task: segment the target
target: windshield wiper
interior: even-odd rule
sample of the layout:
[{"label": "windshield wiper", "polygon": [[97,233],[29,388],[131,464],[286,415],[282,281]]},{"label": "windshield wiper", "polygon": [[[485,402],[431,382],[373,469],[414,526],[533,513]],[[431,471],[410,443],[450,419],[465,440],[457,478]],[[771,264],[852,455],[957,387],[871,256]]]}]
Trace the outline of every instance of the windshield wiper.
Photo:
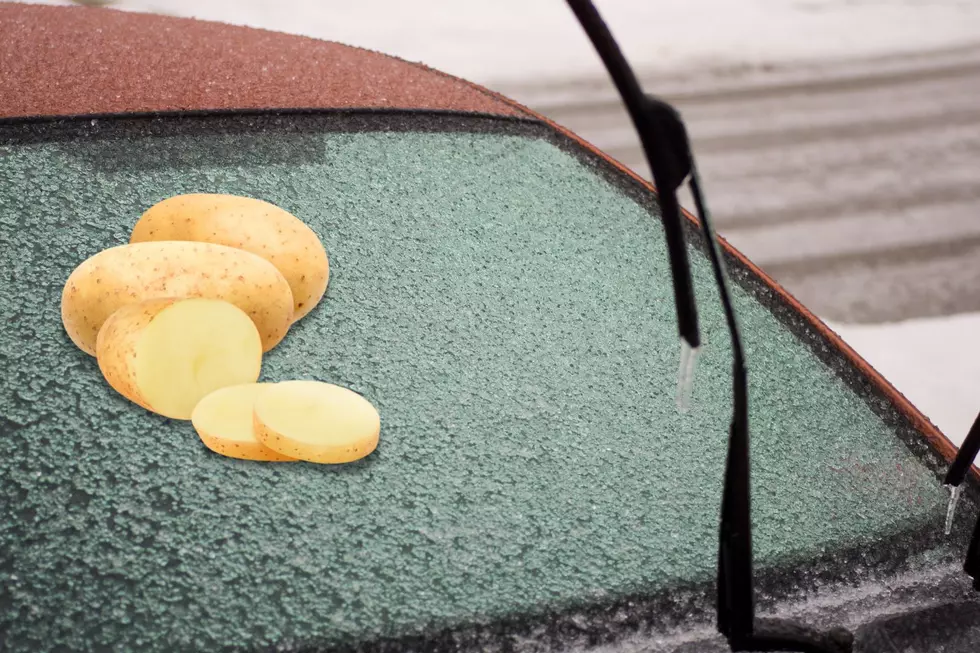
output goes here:
[{"label": "windshield wiper", "polygon": [[702,191],[701,182],[690,147],[685,126],[678,112],[663,100],[645,95],[607,27],[590,0],[566,0],[598,52],[618,89],[636,128],[657,188],[671,260],[679,322],[683,339],[686,327],[697,333],[696,313],[676,191],[688,177],[704,234],[715,279],[718,286],[733,349],[733,416],[731,422],[720,519],[717,594],[717,625],[733,651],[797,651],[803,653],[850,653],[853,647],[853,634],[842,628],[821,632],[791,620],[755,619],[752,551],[747,373],[742,345],[722,256]]},{"label": "windshield wiper", "polygon": [[[980,413],[976,419],[961,446],[944,479],[944,485],[950,488],[950,499],[946,519],[946,535],[950,533],[956,505],[962,490],[962,484],[965,480],[975,459],[980,451]],[[973,586],[975,590],[980,591],[980,514],[977,521],[967,552],[964,569],[973,579]]]},{"label": "windshield wiper", "polygon": [[663,147],[664,143],[675,137],[663,119],[670,108],[657,100],[644,95],[636,77],[617,44],[591,2],[581,2],[569,0],[569,4],[598,53],[621,96],[643,146],[643,150],[658,190],[664,231],[671,270],[678,327],[681,343],[681,355],[677,384],[677,405],[680,410],[686,410],[692,385],[695,359],[701,343],[699,325],[687,250],[683,234],[682,219],[676,192],[690,173],[690,160],[678,155],[683,151],[677,147]]},{"label": "windshield wiper", "polygon": [[980,592],[980,516],[979,514],[967,552],[966,559],[964,563],[964,569],[973,579],[973,589]]}]

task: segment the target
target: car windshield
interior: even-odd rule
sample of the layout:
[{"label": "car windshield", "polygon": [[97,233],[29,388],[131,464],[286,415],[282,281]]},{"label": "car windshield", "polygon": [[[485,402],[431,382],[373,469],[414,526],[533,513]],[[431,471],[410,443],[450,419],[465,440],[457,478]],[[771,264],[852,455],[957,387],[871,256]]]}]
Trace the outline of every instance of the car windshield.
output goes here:
[{"label": "car windshield", "polygon": [[[542,124],[480,117],[326,113],[321,115],[158,118],[11,124],[0,130],[0,313],[4,326],[0,388],[0,494],[8,503],[0,532],[12,637],[139,648],[160,631],[214,648],[289,641],[349,644],[653,597],[677,615],[712,613],[720,495],[731,406],[730,343],[709,264],[696,233],[687,234],[704,338],[688,414],[676,411],[677,331],[665,245],[652,196],[619,171]],[[104,248],[124,244],[141,212],[164,198],[190,192],[221,192],[265,199],[297,215],[318,234],[330,255],[331,279],[324,301],[263,358],[263,379],[314,378],[354,389],[380,409],[381,443],[375,455],[349,466],[263,464],[222,458],[205,449],[188,424],[140,410],[110,390],[93,359],[75,348],[61,326],[60,292],[73,267]],[[941,539],[945,507],[940,461],[911,424],[796,312],[744,267],[732,261],[733,291],[749,364],[756,562],[760,586],[783,596],[814,582],[961,557],[963,533]],[[960,509],[976,508],[969,492]]]}]

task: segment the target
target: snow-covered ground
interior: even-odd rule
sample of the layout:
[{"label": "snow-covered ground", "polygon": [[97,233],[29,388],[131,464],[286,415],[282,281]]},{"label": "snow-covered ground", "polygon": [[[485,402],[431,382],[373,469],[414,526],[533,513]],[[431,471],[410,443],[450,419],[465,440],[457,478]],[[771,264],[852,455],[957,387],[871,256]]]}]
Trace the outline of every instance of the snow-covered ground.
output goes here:
[{"label": "snow-covered ground", "polygon": [[[980,2],[967,0],[639,0],[595,0],[632,63],[645,75],[703,82],[729,73],[797,67],[804,64],[940,51],[952,52],[980,41]],[[325,38],[390,53],[505,90],[521,101],[536,95],[539,86],[556,86],[606,77],[585,36],[563,0],[133,0],[117,0],[115,8],[203,18]],[[958,444],[980,408],[980,313],[876,325],[830,325]],[[72,4],[66,0],[39,0],[45,4]]]},{"label": "snow-covered ground", "polygon": [[957,445],[961,443],[980,410],[980,312],[927,319],[921,319],[882,325],[859,325],[827,324],[834,330],[926,415]]}]

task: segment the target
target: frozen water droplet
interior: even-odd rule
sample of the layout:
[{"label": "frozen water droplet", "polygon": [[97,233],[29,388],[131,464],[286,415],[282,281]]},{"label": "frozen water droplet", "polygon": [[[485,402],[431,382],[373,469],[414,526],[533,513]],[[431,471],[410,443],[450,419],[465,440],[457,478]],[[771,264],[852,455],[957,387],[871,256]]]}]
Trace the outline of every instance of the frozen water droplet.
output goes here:
[{"label": "frozen water droplet", "polygon": [[681,338],[681,350],[680,361],[677,380],[677,390],[676,401],[679,412],[685,413],[689,410],[693,383],[695,363],[699,349],[691,347],[687,341]]},{"label": "frozen water droplet", "polygon": [[956,507],[962,490],[962,485],[956,486],[948,486],[950,493],[950,497],[947,508],[944,533],[948,536],[951,532]]}]

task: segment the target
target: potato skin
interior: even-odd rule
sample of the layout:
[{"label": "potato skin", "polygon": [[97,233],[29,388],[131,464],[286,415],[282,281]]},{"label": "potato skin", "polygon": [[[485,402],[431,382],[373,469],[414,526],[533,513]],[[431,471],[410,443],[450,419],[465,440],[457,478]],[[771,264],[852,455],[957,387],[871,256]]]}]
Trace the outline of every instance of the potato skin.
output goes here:
[{"label": "potato skin", "polygon": [[145,329],[159,313],[179,300],[174,298],[162,298],[124,306],[115,312],[107,319],[97,335],[96,352],[99,367],[104,377],[111,387],[124,397],[148,410],[153,410],[139,390],[135,373],[136,345]]},{"label": "potato skin", "polygon": [[202,429],[195,429],[199,437],[208,449],[222,456],[244,460],[267,462],[296,462],[296,459],[277,452],[257,442],[252,444],[230,441],[215,436]]},{"label": "potato skin", "polygon": [[265,424],[257,414],[253,413],[253,427],[257,440],[269,449],[287,457],[314,463],[325,464],[341,464],[357,461],[369,455],[375,451],[379,441],[379,433],[375,433],[373,437],[367,439],[358,447],[344,447],[308,446],[298,445],[282,434]]},{"label": "potato skin", "polygon": [[281,341],[293,320],[293,298],[287,281],[273,265],[258,256],[242,250],[208,243],[170,241],[129,244],[106,249],[83,262],[69,276],[62,294],[62,319],[66,332],[77,346],[90,355],[96,355],[96,343],[98,332],[110,315],[123,306],[157,298],[187,298],[196,297],[224,300],[242,309],[254,322],[262,339],[263,351],[268,351]]},{"label": "potato skin", "polygon": [[329,263],[324,247],[313,230],[292,214],[270,203],[253,198],[222,194],[197,193],[174,196],[164,200],[149,208],[135,225],[130,238],[130,243],[171,240],[205,242],[242,249],[261,257],[274,265],[288,281],[294,297],[294,320],[299,320],[313,309],[325,293],[329,280]]}]

